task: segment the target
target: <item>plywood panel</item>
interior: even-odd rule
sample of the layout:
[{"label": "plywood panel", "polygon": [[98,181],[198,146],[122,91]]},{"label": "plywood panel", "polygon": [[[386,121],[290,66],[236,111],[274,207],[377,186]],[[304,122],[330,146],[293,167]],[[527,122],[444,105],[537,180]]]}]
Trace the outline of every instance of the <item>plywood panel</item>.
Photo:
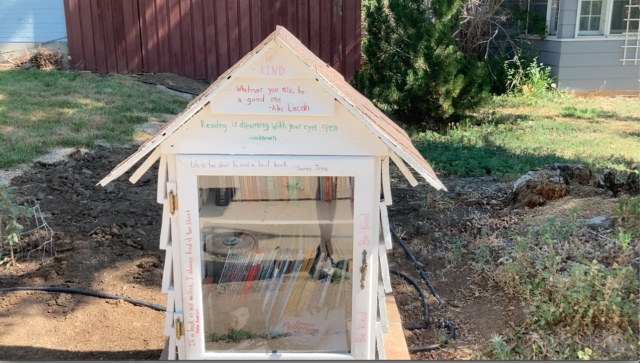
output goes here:
[{"label": "plywood panel", "polygon": [[240,78],[232,79],[230,84],[219,92],[211,103],[210,110],[212,114],[235,114],[242,115],[255,114],[272,115],[277,117],[295,115],[305,116],[334,115],[334,99],[332,94],[318,85],[318,81],[312,78],[277,79],[249,78]]},{"label": "plywood panel", "polygon": [[[161,145],[163,153],[197,154],[201,153],[226,154],[321,155],[384,155],[389,151],[383,142],[338,102],[334,100],[335,114],[331,116],[300,117],[294,116],[224,115],[212,114],[207,106],[196,114],[192,118],[165,141]],[[291,125],[297,127],[292,130]]]}]

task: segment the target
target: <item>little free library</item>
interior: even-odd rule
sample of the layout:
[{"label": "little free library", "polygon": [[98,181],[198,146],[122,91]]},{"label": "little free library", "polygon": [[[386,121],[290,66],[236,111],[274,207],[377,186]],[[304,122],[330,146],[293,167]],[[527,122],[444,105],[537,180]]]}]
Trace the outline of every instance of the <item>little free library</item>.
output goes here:
[{"label": "little free library", "polygon": [[286,29],[280,27],[227,71],[127,159],[100,182],[103,187],[147,157],[129,179],[134,183],[159,159],[157,202],[163,204],[160,248],[166,251],[162,290],[167,296],[165,335],[169,337],[169,359],[384,359],[383,342],[389,329],[385,296],[391,293],[386,251],[392,247],[386,208],[392,203],[389,173],[390,158],[414,187],[417,183],[405,162],[436,189],[445,189],[431,168],[414,147],[406,133],[345,81],[342,75],[320,60]]}]

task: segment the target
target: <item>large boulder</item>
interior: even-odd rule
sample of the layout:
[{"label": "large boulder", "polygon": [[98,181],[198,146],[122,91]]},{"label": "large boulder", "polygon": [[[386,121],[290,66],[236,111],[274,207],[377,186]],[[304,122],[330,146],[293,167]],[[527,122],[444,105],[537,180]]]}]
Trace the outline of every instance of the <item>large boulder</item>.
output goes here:
[{"label": "large boulder", "polygon": [[520,205],[532,208],[545,204],[549,200],[553,200],[561,198],[567,195],[566,183],[558,170],[551,170],[544,169],[540,170],[532,170],[518,179],[513,186],[513,192],[516,203]]}]

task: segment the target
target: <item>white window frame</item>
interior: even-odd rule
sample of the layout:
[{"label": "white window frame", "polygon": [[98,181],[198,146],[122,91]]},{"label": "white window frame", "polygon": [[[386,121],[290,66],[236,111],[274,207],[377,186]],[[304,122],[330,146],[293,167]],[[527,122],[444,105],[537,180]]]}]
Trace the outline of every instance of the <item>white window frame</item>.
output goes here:
[{"label": "white window frame", "polygon": [[[597,33],[588,31],[582,32],[579,30],[580,22],[580,16],[583,0],[579,0],[576,15],[575,31],[574,38],[587,38],[591,37],[595,39],[608,38],[623,38],[623,35],[619,34],[610,34],[611,20],[613,5],[613,0],[603,0],[601,22],[602,32]],[[550,23],[550,14],[551,0],[549,0],[548,6],[549,8],[547,22]]]},{"label": "white window frame", "polygon": [[[185,332],[184,341],[186,359],[207,359],[252,360],[257,359],[322,360],[375,359],[377,303],[378,265],[379,209],[378,203],[380,187],[376,171],[380,170],[381,157],[351,156],[289,156],[257,155],[253,156],[223,155],[177,155],[177,193],[179,197],[178,210],[182,276],[175,277],[181,279]],[[359,284],[353,283],[352,300],[351,354],[327,353],[232,353],[206,352],[204,343],[205,335],[203,327],[198,328],[199,335],[193,327],[193,311],[203,312],[202,287],[198,281],[202,281],[200,226],[198,214],[199,206],[197,177],[206,175],[297,176],[348,176],[355,177],[354,204],[353,282],[361,281],[360,266],[362,262],[363,251],[367,251],[368,270],[365,276],[365,288],[361,289]],[[222,161],[242,163],[259,161],[269,160],[287,164],[288,168],[230,168],[220,169],[197,166],[212,165]],[[317,170],[316,165],[326,166],[327,170]],[[366,226],[362,226],[364,215],[368,215]],[[187,272],[186,266],[191,266],[192,273]],[[303,171],[309,167],[312,171]]]}]

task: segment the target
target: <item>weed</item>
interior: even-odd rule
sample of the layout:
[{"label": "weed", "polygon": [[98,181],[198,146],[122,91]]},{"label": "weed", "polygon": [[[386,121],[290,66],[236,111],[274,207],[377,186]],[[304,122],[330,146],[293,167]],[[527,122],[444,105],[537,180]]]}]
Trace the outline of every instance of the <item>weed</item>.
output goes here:
[{"label": "weed", "polygon": [[491,336],[490,342],[492,346],[492,352],[495,357],[500,360],[509,360],[513,359],[513,354],[512,356],[511,350],[505,341],[503,337],[495,333]]},{"label": "weed", "polygon": [[[19,244],[20,240],[20,233],[24,227],[18,221],[24,217],[30,217],[33,211],[26,205],[21,205],[12,201],[15,195],[11,192],[17,188],[4,185],[0,185],[0,265],[8,261],[8,267],[12,264],[16,264],[14,253],[14,245]],[[2,259],[3,244],[9,244],[10,258],[6,259]]]},{"label": "weed", "polygon": [[622,228],[618,227],[618,233],[619,234],[615,235],[615,239],[619,242],[623,251],[625,251],[627,248],[631,239],[633,236],[637,237],[638,233],[635,231],[631,231],[627,232]]},{"label": "weed", "polygon": [[640,231],[640,196],[636,197],[628,197],[620,202],[618,210],[615,212],[618,218],[623,225],[632,229],[636,231]]},{"label": "weed", "polygon": [[456,237],[455,236],[453,243],[453,252],[452,250],[453,256],[453,260],[455,261],[459,261],[461,260],[463,255],[462,244],[460,238]]},{"label": "weed", "polygon": [[592,353],[593,353],[591,349],[587,348],[585,348],[584,351],[578,351],[577,353],[578,357],[582,360],[590,360],[590,357]]}]

